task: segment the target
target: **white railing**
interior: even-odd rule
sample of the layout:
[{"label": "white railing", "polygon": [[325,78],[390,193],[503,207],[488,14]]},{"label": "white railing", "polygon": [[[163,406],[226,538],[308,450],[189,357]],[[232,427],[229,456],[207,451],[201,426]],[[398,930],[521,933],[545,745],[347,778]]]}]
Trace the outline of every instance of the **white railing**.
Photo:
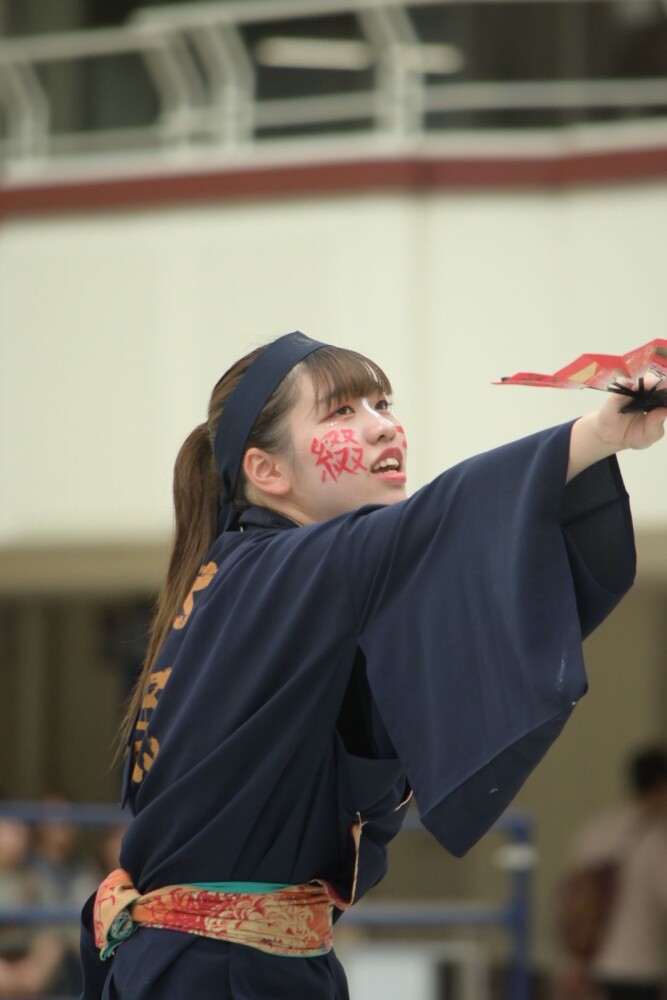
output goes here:
[{"label": "white railing", "polygon": [[[87,154],[97,151],[198,149],[244,150],[289,129],[337,125],[343,133],[355,123],[375,136],[409,138],[434,128],[429,114],[541,109],[664,109],[667,117],[667,65],[664,78],[501,82],[458,82],[450,78],[461,68],[463,57],[452,45],[423,42],[417,35],[412,8],[445,7],[454,0],[237,0],[225,2],[207,2],[141,9],[123,27],[0,40],[0,161],[6,164],[48,164],[64,154]],[[266,22],[284,24],[283,46],[298,43],[303,51],[304,39],[290,34],[290,24],[297,18],[317,19],[349,13],[358,24],[358,42],[337,40],[357,61],[348,68],[366,68],[366,90],[262,99],[257,96],[258,52],[245,39],[242,28]],[[157,111],[153,121],[139,127],[53,133],[53,100],[40,75],[49,64],[97,60],[120,55],[139,56],[156,97]],[[569,7],[609,0],[558,0]],[[468,5],[503,4],[508,0],[467,0]],[[512,0],[526,4],[541,4],[547,0]],[[337,41],[327,39],[329,59]]]}]

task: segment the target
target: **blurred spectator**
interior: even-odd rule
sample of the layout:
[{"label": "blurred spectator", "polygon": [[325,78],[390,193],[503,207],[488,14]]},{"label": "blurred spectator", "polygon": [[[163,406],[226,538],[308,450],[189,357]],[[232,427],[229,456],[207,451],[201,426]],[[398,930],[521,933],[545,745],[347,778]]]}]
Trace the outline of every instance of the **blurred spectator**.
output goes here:
[{"label": "blurred spectator", "polygon": [[[74,824],[60,820],[53,820],[37,824],[29,867],[39,883],[39,900],[42,904],[78,909],[96,888],[99,880],[94,866],[81,856],[79,831]],[[65,805],[69,802],[63,795],[49,795],[41,801],[47,805]]]},{"label": "blurred spectator", "polygon": [[[35,828],[33,846],[28,865],[29,870],[36,883],[36,899],[40,906],[69,909],[77,913],[90,894],[96,890],[99,880],[95,866],[81,855],[79,831],[74,824],[60,819],[54,819],[37,824]],[[79,925],[78,919],[69,924],[56,923],[49,929],[61,944],[61,957],[54,975],[53,989],[60,994],[78,994],[82,987],[79,957]],[[52,794],[42,798],[42,805],[67,806],[68,800],[62,794]]]},{"label": "blurred spectator", "polygon": [[[0,923],[0,996],[37,996],[48,990],[54,980],[54,975],[63,955],[62,944],[55,935],[18,924]],[[17,820],[0,817],[0,910],[18,908],[36,902],[38,893],[36,883],[27,866],[27,858],[29,843],[29,829],[25,824]]]},{"label": "blurred spectator", "polygon": [[562,883],[559,904],[559,922],[562,940],[569,953],[568,962],[558,984],[558,995],[563,998],[597,997],[606,1000],[660,1000],[667,982],[667,749],[659,747],[645,749],[631,758],[629,772],[630,798],[620,808],[592,820],[582,829],[573,842],[567,874]]},{"label": "blurred spectator", "polygon": [[99,844],[98,854],[103,879],[112,871],[118,868],[120,863],[119,858],[121,842],[127,828],[127,824],[117,824],[104,831]]}]

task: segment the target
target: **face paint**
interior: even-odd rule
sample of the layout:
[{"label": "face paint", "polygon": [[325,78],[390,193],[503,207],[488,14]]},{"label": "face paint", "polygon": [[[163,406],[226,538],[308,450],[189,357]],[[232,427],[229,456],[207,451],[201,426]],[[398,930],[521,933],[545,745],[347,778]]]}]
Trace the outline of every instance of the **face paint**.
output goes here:
[{"label": "face paint", "polygon": [[336,483],[341,474],[346,472],[355,475],[360,471],[367,471],[367,467],[362,462],[363,450],[352,428],[332,428],[322,439],[313,438],[311,445],[311,453],[316,456],[315,467],[322,467],[321,481],[326,482],[328,475]]},{"label": "face paint", "polygon": [[403,436],[402,438],[401,445],[404,450],[407,450],[407,440],[405,436],[405,432],[403,426],[399,424],[395,425],[397,433]]}]

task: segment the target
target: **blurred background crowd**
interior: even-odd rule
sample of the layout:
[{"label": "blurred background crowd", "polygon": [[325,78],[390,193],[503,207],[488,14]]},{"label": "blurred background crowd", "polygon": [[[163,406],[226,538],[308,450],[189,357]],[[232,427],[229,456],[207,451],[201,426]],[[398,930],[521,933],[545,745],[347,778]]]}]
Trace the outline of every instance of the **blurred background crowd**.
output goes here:
[{"label": "blurred background crowd", "polygon": [[[77,995],[82,987],[78,954],[78,926],[75,920],[63,923],[60,917],[55,924],[49,924],[49,910],[68,910],[75,914],[109,871],[118,866],[118,853],[124,826],[108,827],[103,833],[85,839],[75,824],[57,820],[30,825],[21,819],[0,816],[0,910],[15,911],[28,906],[42,909],[42,920],[39,924],[12,923],[11,916],[0,927],[0,996]],[[68,800],[54,793],[43,799],[42,805],[66,805]]]}]

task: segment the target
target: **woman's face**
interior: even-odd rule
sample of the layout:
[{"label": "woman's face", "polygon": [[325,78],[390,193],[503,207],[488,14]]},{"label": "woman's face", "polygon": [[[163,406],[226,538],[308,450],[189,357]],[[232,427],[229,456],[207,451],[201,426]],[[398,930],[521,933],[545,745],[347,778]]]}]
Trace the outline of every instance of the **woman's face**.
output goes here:
[{"label": "woman's face", "polygon": [[19,867],[25,860],[29,846],[30,834],[27,825],[20,821],[9,818],[0,819],[0,869],[10,869]]},{"label": "woman's face", "polygon": [[391,412],[389,400],[379,391],[367,397],[345,399],[341,402],[331,404],[317,399],[311,379],[305,374],[300,378],[301,388],[300,398],[288,417],[292,446],[291,464],[293,488],[289,500],[298,508],[300,524],[325,520],[367,504],[390,504],[406,498],[406,462],[407,444],[404,431]]}]

